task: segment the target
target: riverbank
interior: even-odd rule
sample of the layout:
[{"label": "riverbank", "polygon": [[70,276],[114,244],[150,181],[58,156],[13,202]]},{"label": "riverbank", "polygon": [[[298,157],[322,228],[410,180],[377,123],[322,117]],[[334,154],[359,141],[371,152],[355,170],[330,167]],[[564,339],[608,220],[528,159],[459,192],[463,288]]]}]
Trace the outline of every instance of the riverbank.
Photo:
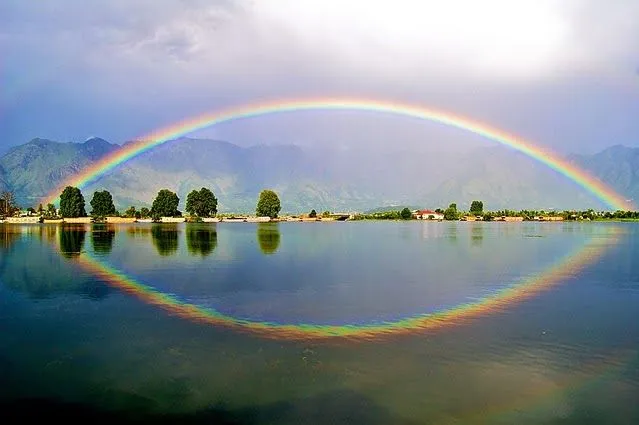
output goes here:
[{"label": "riverbank", "polygon": [[55,219],[43,219],[39,217],[10,217],[0,221],[0,224],[52,224],[56,225],[65,224],[124,224],[181,223],[243,223],[304,222],[368,221],[404,221],[409,222],[413,221],[424,222],[474,222],[523,223],[539,222],[548,223],[583,222],[639,222],[639,219],[629,218],[597,218],[592,220],[586,219],[568,220],[557,217],[537,217],[529,219],[521,217],[510,217],[487,220],[471,219],[464,217],[457,220],[433,220],[411,219],[406,220],[391,218],[354,217],[341,220],[334,217],[311,217],[288,216],[272,219],[268,217],[233,216],[226,217],[193,218],[185,217],[162,217],[159,222],[151,219],[141,219],[122,217],[107,217],[99,221],[95,221],[90,217]]}]

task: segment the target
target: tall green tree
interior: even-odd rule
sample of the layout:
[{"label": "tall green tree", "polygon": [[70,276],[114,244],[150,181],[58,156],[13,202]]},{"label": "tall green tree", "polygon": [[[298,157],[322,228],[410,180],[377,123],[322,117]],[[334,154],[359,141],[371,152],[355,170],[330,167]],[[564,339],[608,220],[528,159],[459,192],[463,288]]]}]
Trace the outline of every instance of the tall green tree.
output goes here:
[{"label": "tall green tree", "polygon": [[471,203],[470,209],[470,213],[475,215],[479,215],[483,213],[483,201],[477,200],[473,200]]},{"label": "tall green tree", "polygon": [[177,194],[167,189],[161,189],[152,204],[151,212],[152,216],[157,217],[171,217],[179,215],[177,208],[179,203],[179,199]]},{"label": "tall green tree", "polygon": [[256,208],[256,215],[262,217],[278,218],[277,217],[281,209],[280,199],[277,194],[273,191],[268,189],[261,192],[259,198]]},{"label": "tall green tree", "polygon": [[444,211],[444,219],[447,220],[456,220],[460,217],[459,216],[456,203],[451,203],[448,208]]},{"label": "tall green tree", "polygon": [[63,218],[84,217],[87,215],[85,209],[85,200],[79,188],[70,186],[67,186],[60,196],[60,214]]},{"label": "tall green tree", "polygon": [[317,217],[317,213],[315,209],[312,209],[309,214],[310,219],[311,218],[315,218]]},{"label": "tall green tree", "polygon": [[151,211],[146,207],[142,207],[140,211],[140,217],[143,218],[149,218],[151,215]]},{"label": "tall green tree", "polygon": [[114,215],[116,210],[113,201],[112,195],[108,191],[104,190],[102,191],[96,191],[94,194],[90,204],[92,208],[91,215],[95,217],[104,217]]},{"label": "tall green tree", "polygon": [[405,220],[409,220],[412,216],[412,214],[410,210],[406,207],[401,210],[400,215],[401,219]]},{"label": "tall green tree", "polygon": [[217,199],[212,191],[204,187],[199,190],[201,191],[193,190],[188,194],[186,204],[186,211],[193,216],[195,215],[199,217],[208,217],[215,216],[217,212]]}]

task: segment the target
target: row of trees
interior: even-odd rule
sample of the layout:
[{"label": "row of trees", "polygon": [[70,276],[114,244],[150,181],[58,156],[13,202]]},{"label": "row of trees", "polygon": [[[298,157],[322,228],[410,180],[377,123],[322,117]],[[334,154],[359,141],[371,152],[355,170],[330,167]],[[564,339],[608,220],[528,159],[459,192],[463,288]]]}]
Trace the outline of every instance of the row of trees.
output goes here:
[{"label": "row of trees", "polygon": [[[173,217],[183,215],[178,209],[179,201],[177,194],[167,189],[161,189],[152,203],[151,209],[144,207],[138,210],[132,205],[122,215],[116,210],[111,193],[105,190],[95,192],[91,201],[91,216],[99,218],[109,216],[121,216],[135,218],[159,218],[163,216]],[[546,215],[561,216],[566,220],[592,219],[639,219],[639,211],[616,211],[598,212],[591,209],[582,211],[568,210],[563,211],[525,210],[516,211],[507,209],[495,211],[484,211],[483,200],[473,200],[468,211],[470,215],[480,216],[487,221],[504,216],[509,217],[518,216],[527,219]],[[36,211],[30,207],[29,211],[45,218],[87,217],[84,196],[78,187],[67,186],[60,195],[60,208],[58,212],[53,204],[47,204],[45,209],[41,203]],[[210,189],[203,188],[189,192],[186,202],[186,212],[193,217],[212,217],[216,215],[218,200]],[[256,215],[277,218],[282,207],[278,196],[273,190],[264,190],[260,193],[256,208]],[[382,219],[407,220],[412,218],[412,212],[407,208],[395,211],[389,211],[355,216],[359,219]],[[6,191],[0,194],[0,216],[12,216],[18,209],[13,193]],[[468,213],[457,210],[457,203],[452,203],[445,209],[436,209],[435,211],[444,215],[444,220],[457,220]],[[317,217],[318,213],[313,208],[308,217]],[[330,211],[324,211],[321,216],[326,217],[330,216]]]},{"label": "row of trees", "polygon": [[[151,209],[144,207],[138,211],[133,205],[125,211],[124,216],[128,217],[143,218],[178,217],[183,214],[178,210],[179,200],[177,194],[167,189],[161,189],[152,203]],[[204,187],[199,190],[193,190],[188,194],[186,202],[186,212],[192,217],[212,217],[216,215],[218,200],[210,189]],[[67,186],[63,191],[60,197],[60,216],[64,218],[87,216],[84,196],[78,187]],[[95,192],[90,203],[91,209],[91,216],[97,218],[120,215],[116,209],[110,192],[104,190]],[[256,208],[256,214],[260,216],[277,217],[281,209],[281,204],[278,196],[273,190],[263,190],[260,194]],[[52,207],[55,211],[54,205],[49,204],[48,208]]]}]

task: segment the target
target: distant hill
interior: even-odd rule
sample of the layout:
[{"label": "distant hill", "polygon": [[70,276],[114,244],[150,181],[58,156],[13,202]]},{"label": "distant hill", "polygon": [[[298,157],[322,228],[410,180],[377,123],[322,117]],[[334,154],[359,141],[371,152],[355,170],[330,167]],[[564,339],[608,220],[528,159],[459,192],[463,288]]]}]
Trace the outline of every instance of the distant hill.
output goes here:
[{"label": "distant hill", "polygon": [[422,206],[399,205],[395,206],[384,206],[371,209],[364,211],[364,214],[372,214],[388,212],[393,211],[400,211],[405,208],[407,208],[412,211],[421,209],[424,207]]},{"label": "distant hill", "polygon": [[[461,209],[468,208],[473,199],[483,200],[486,208],[530,208],[551,209],[603,207],[593,196],[564,177],[522,154],[503,147],[484,148],[462,153],[419,153],[404,151],[377,152],[362,150],[303,149],[294,145],[241,147],[224,141],[182,138],[162,145],[118,167],[83,190],[88,204],[94,190],[108,189],[112,193],[118,209],[123,210],[130,206],[149,206],[160,188],[168,188],[177,192],[183,209],[186,196],[193,188],[210,187],[218,197],[220,212],[253,212],[260,189],[270,188],[279,192],[283,212],[332,211],[368,211],[381,205],[391,209],[444,208],[455,201]],[[81,143],[61,143],[44,139],[36,139],[11,149],[0,159],[0,188],[12,189],[22,206],[37,206],[44,196],[66,179],[108,154],[122,148],[97,137]],[[592,173],[629,198],[639,199],[639,149],[614,146],[594,155],[572,155],[568,159]]]},{"label": "distant hill", "polygon": [[569,159],[580,167],[601,179],[621,194],[625,194],[628,199],[632,199],[635,204],[639,204],[639,148],[632,148],[619,145],[615,145],[600,152],[593,155],[571,155]]},{"label": "distant hill", "polygon": [[6,178],[4,169],[0,166],[0,192],[4,191],[9,189],[9,186],[7,182],[6,183]]},{"label": "distant hill", "polygon": [[22,205],[35,206],[51,190],[59,183],[72,176],[110,152],[121,147],[98,138],[89,139],[83,143],[61,143],[45,139],[36,138],[25,144],[10,149],[0,160],[0,169],[4,170],[4,176],[0,177],[4,182],[14,193],[18,202]]}]

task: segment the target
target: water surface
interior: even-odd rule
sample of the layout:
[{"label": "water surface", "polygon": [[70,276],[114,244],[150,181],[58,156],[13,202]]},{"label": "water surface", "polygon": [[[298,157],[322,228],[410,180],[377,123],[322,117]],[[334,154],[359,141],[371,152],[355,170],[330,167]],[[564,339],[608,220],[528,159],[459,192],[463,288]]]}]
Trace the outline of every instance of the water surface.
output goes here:
[{"label": "water surface", "polygon": [[[0,397],[2,415],[21,413],[47,419],[70,412],[87,420],[211,423],[493,424],[639,424],[639,320],[639,266],[638,227],[632,223],[516,223],[346,222],[257,224],[244,223],[94,226],[3,225],[0,229]],[[104,270],[116,271],[118,275],[205,315],[212,314],[242,323],[265,324],[259,333],[237,326],[219,326],[153,302],[144,292],[128,290]],[[372,327],[390,328],[391,332],[361,339],[357,331],[348,337],[316,338],[303,330],[323,326],[360,329]],[[455,312],[437,328],[392,330],[393,322],[439,314]],[[505,304],[489,304],[510,291],[517,291]],[[294,333],[269,330],[291,324]],[[476,305],[487,306],[472,314],[466,314]]]}]

